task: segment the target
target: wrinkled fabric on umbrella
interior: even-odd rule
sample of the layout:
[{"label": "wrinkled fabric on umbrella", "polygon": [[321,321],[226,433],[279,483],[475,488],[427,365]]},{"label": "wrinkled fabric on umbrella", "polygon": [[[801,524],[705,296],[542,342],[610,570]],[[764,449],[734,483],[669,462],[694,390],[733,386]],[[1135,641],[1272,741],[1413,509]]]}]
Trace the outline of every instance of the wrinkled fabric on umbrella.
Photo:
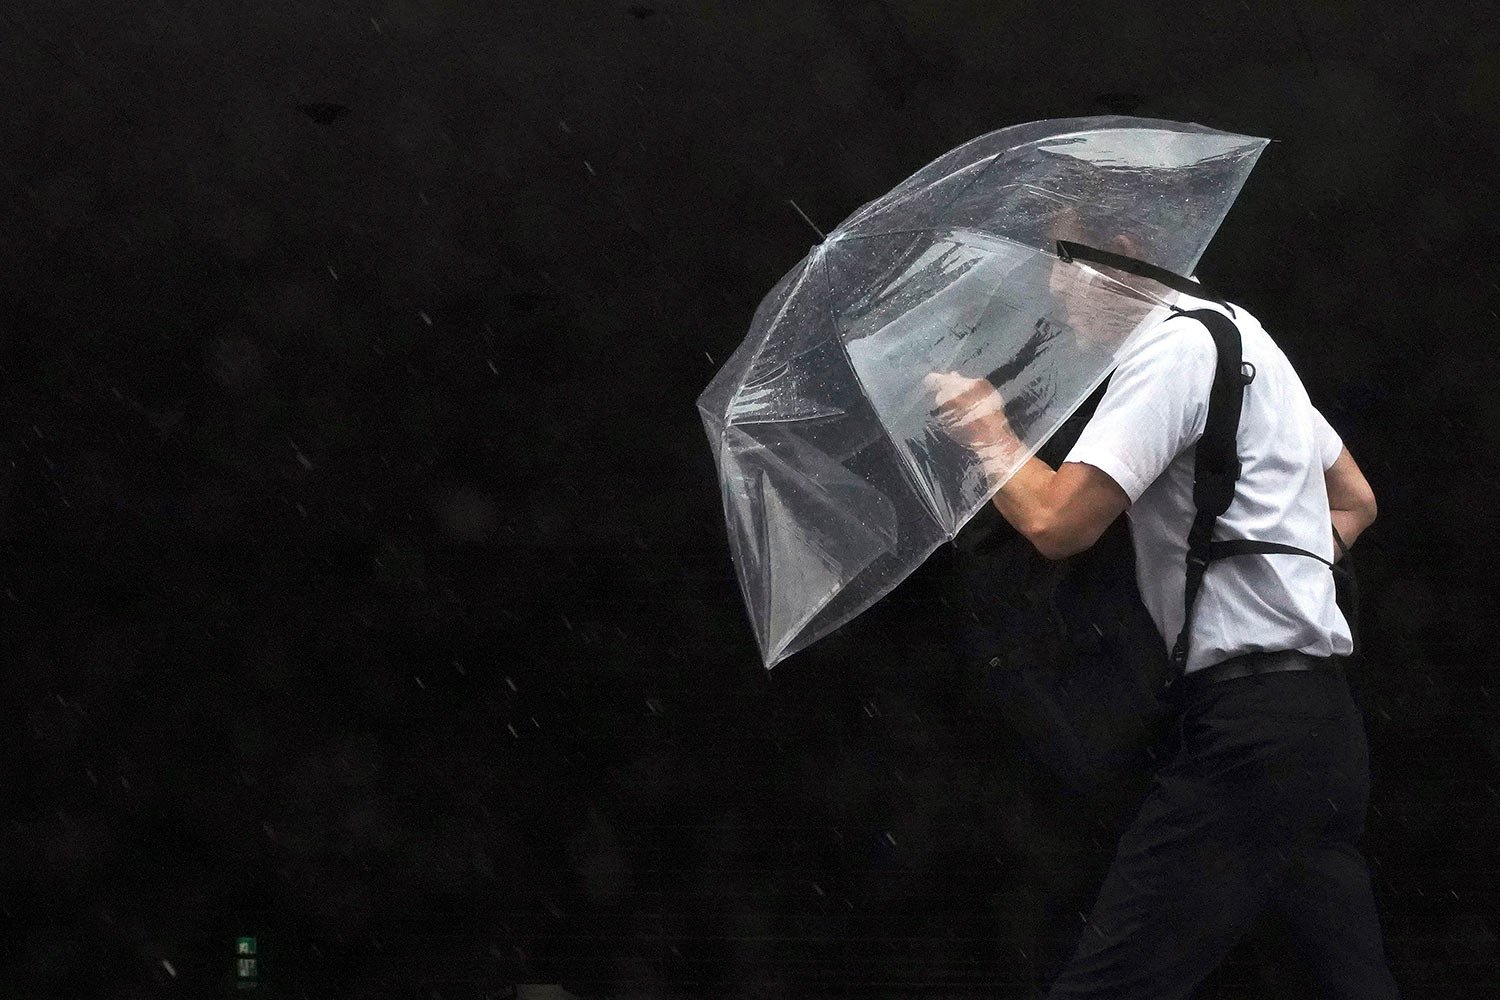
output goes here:
[{"label": "wrinkled fabric on umbrella", "polygon": [[[1035,122],[988,133],[946,154],[846,219],[777,283],[755,312],[748,336],[701,394],[697,405],[714,452],[733,562],[763,663],[768,669],[849,621],[895,587],[992,497],[997,483],[1019,467],[1104,379],[1135,336],[1168,314],[1167,303],[1107,269],[1060,261],[1052,250],[1059,238],[1100,246],[1119,233],[1131,237],[1136,256],[1180,274],[1190,274],[1268,140],[1188,124],[1120,117]],[[951,372],[992,381],[1006,401],[1006,417],[1025,447],[1011,455],[978,455],[945,435],[934,411],[934,375]]]}]

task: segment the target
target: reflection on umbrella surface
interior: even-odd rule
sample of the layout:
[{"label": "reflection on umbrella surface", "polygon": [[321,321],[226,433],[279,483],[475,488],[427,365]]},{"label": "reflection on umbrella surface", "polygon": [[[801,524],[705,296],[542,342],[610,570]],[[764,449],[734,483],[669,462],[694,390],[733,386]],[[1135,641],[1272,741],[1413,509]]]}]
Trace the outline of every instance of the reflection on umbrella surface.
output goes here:
[{"label": "reflection on umbrella surface", "polygon": [[841,223],[769,292],[752,320],[749,334],[700,396],[697,404],[716,459],[733,561],[763,662],[767,669],[847,622],[892,589],[991,498],[996,487],[973,453],[943,433],[925,377],[941,371],[991,379],[1007,401],[1006,415],[1024,446],[1005,475],[1030,456],[1097,387],[1138,334],[1168,313],[1168,303],[1117,272],[1058,259],[1050,249],[1059,238],[1100,246],[1127,235],[1141,258],[1179,273],[1190,273],[1232,203],[1266,141],[1187,124],[1108,116],[1029,123],[984,135],[939,158]]}]

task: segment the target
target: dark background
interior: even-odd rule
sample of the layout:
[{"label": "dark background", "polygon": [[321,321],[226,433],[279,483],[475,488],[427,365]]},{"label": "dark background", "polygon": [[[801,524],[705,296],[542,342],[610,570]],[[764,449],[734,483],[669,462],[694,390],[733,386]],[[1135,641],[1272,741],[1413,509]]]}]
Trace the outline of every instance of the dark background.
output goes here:
[{"label": "dark background", "polygon": [[[1375,784],[1367,841],[1393,967],[1408,997],[1497,996],[1497,904],[1496,512],[1496,157],[1500,152],[1500,33],[1488,3],[936,3],[823,0],[479,4],[450,0],[309,0],[234,4],[15,0],[0,10],[0,657],[0,881],[4,996],[234,996],[233,940],[258,938],[260,996],[508,997],[508,983],[559,983],[584,996],[1026,996],[1056,970],[1107,862],[1129,783],[1097,799],[1065,795],[951,686],[937,558],[867,615],[768,674],[760,666],[729,563],[712,462],[693,404],[768,289],[816,241],[789,198],[825,230],[951,146],[1017,121],[1112,112],[1191,121],[1273,138],[1198,273],[1259,315],[1372,480],[1382,515],[1358,546],[1366,661],[1354,680],[1369,726]],[[1306,995],[1272,927],[1239,947],[1202,996]]]}]

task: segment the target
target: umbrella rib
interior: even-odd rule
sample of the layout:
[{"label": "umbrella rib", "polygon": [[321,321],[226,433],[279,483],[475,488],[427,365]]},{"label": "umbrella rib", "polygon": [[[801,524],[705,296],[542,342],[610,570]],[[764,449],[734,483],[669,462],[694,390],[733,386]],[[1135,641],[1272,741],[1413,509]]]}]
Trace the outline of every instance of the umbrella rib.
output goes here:
[{"label": "umbrella rib", "polygon": [[[1047,256],[1056,256],[1055,251],[1025,243],[1003,234],[984,229],[960,227],[989,239],[1006,243],[1018,248]],[[863,234],[848,236],[834,236],[829,239],[828,244],[856,241],[894,235],[921,234],[935,234],[940,231],[932,226],[913,229]]]},{"label": "umbrella rib", "polygon": [[[871,408],[892,446],[900,467],[935,524],[944,529],[943,520],[939,515],[935,497],[930,494],[908,459],[903,449],[896,445],[878,412],[871,403]],[[866,401],[870,402],[871,396],[863,381],[842,337],[833,298],[831,280],[828,269],[826,250],[822,255],[821,263],[825,281],[825,294],[834,336]]]},{"label": "umbrella rib", "polygon": [[[803,273],[788,291],[776,315],[765,324],[766,336],[756,348],[746,367],[746,378],[750,374],[769,340],[771,332],[790,306],[794,298],[801,289],[808,276],[808,269],[804,267]],[[721,453],[724,446],[724,439],[730,426],[730,412],[726,411],[718,442]],[[729,397],[729,406],[731,410],[740,390],[736,389]]]},{"label": "umbrella rib", "polygon": [[[962,197],[1008,150],[1002,149],[990,157],[988,162],[958,191],[953,195],[945,205],[934,214],[934,221],[939,224],[944,224],[944,216],[954,203]],[[928,232],[933,231],[935,227],[930,226],[908,231],[895,231],[891,234],[902,232]]]}]

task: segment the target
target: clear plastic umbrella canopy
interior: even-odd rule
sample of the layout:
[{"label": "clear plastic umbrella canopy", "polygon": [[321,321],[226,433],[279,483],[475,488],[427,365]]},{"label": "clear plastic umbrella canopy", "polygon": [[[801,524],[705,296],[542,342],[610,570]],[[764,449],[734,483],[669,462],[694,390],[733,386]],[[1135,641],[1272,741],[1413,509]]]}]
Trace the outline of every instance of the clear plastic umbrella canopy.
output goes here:
[{"label": "clear plastic umbrella canopy", "polygon": [[[895,587],[965,523],[1105,378],[1137,335],[1168,314],[1167,302],[1117,272],[1056,257],[1059,238],[1114,250],[1190,275],[1268,140],[1187,124],[1118,116],[1031,122],[983,135],[942,156],[841,223],[777,283],[756,311],[747,337],[700,396],[698,406],[716,461],[731,554],[762,662],[768,669],[849,621]],[[1006,401],[1006,417],[1024,447],[999,474],[943,432],[925,376],[945,371],[991,380]]]}]

